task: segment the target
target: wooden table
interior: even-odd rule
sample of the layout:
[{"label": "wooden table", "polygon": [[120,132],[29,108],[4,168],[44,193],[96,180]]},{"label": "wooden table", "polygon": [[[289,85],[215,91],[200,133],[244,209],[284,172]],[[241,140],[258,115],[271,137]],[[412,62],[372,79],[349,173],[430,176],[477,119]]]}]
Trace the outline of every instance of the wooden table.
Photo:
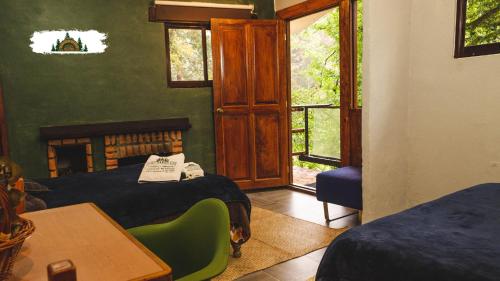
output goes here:
[{"label": "wooden table", "polygon": [[85,281],[104,280],[108,281],[139,280],[149,280],[168,281],[172,280],[170,267],[153,254],[97,207],[93,204],[87,203],[23,214],[24,217],[34,222],[36,229],[33,235],[26,240],[14,266],[13,272],[14,276],[13,280],[47,280],[47,264],[66,259],[70,259],[76,267],[78,281]]}]

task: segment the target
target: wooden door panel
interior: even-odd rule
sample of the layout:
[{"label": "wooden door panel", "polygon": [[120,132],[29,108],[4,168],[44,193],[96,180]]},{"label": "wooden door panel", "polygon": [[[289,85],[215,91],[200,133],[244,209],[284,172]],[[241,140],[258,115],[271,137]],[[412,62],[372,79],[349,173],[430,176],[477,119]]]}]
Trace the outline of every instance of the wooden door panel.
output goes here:
[{"label": "wooden door panel", "polygon": [[252,73],[254,76],[254,104],[279,104],[278,73],[279,69],[278,42],[278,26],[275,24],[266,24],[264,25],[255,25],[250,27],[252,35],[252,47],[254,47],[252,61]]},{"label": "wooden door panel", "polygon": [[254,115],[255,137],[255,150],[256,164],[255,168],[256,172],[256,179],[280,178],[280,177],[281,157],[276,157],[276,155],[281,155],[280,146],[280,122],[279,113],[275,112],[256,112]]},{"label": "wooden door panel", "polygon": [[245,20],[211,19],[212,35],[212,50],[214,62],[214,111],[215,117],[217,172],[234,180],[242,189],[271,187],[288,184],[287,168],[288,138],[287,139],[288,117],[286,107],[286,85],[283,86],[285,66],[284,45],[284,22],[277,20]]},{"label": "wooden door panel", "polygon": [[246,54],[246,44],[245,31],[243,26],[224,26],[220,36],[220,43],[221,53],[220,60],[222,84],[222,91],[225,95],[222,95],[222,106],[231,105],[248,105],[247,83]]},{"label": "wooden door panel", "polygon": [[236,181],[241,180],[251,180],[250,162],[251,164],[249,145],[250,147],[249,122],[249,118],[247,114],[225,114],[221,119],[223,130],[224,154],[225,158],[224,165],[225,175]]}]

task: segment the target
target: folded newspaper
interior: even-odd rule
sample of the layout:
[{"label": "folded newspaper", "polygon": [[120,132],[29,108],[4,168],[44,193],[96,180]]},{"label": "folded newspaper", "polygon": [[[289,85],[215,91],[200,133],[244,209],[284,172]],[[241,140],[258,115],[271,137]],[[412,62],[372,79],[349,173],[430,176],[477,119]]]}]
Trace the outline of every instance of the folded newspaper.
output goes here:
[{"label": "folded newspaper", "polygon": [[182,180],[188,180],[204,176],[204,172],[200,165],[196,163],[192,162],[189,162],[184,164],[184,167],[182,172],[185,176],[186,177]]},{"label": "folded newspaper", "polygon": [[185,155],[182,153],[166,157],[162,157],[157,155],[152,155],[149,157],[142,170],[138,181],[139,183],[156,182],[179,181],[184,167]]}]

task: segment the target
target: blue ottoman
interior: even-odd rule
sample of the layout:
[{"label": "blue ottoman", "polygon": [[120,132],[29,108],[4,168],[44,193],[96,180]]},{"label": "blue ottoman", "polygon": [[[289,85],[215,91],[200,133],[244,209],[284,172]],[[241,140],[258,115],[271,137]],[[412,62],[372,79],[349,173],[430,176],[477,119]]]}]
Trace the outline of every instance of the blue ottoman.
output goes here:
[{"label": "blue ottoman", "polygon": [[359,210],[362,210],[362,177],[361,168],[357,167],[347,166],[334,170],[323,172],[317,175],[316,188],[316,196],[319,201],[323,201],[324,205],[325,217],[326,221],[330,221],[328,214],[328,210],[327,203],[335,204]]}]

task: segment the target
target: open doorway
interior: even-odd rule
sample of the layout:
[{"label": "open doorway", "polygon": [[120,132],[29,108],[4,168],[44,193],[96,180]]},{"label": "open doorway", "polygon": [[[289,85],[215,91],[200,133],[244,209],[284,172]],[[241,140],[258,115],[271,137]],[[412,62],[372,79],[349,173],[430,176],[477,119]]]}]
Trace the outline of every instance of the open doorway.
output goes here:
[{"label": "open doorway", "polygon": [[315,188],[316,176],[319,172],[332,169],[340,164],[340,76],[339,11],[338,6],[330,9],[290,21],[290,62],[292,117],[292,172],[293,185]]},{"label": "open doorway", "polygon": [[[354,155],[360,155],[361,151],[357,147],[357,133],[361,131],[360,124],[360,109],[362,101],[361,89],[362,27],[362,0],[352,0],[348,18],[339,5],[302,16],[292,18],[288,20],[290,82],[289,87],[291,106],[291,136],[291,184],[314,191],[316,183],[316,175],[322,171],[331,170],[344,165],[352,165],[359,160]],[[348,49],[340,37],[348,35],[351,42]],[[347,18],[351,21],[350,25],[340,23]],[[348,31],[340,29],[348,27]],[[340,120],[350,120],[344,123]]]}]

